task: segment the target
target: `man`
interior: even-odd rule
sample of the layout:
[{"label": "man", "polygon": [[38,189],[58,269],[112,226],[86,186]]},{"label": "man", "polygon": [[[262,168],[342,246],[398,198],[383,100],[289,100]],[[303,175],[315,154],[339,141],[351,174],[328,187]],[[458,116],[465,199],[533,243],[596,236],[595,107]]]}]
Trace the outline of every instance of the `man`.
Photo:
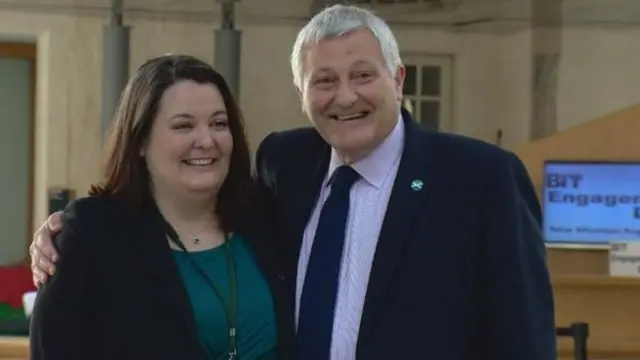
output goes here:
[{"label": "man", "polygon": [[[553,297],[545,261],[544,245],[539,231],[540,207],[524,166],[515,155],[480,141],[422,129],[400,105],[405,72],[394,35],[386,24],[370,12],[356,7],[336,5],[317,14],[299,33],[290,59],[295,83],[304,111],[315,127],[272,133],[261,144],[256,155],[256,180],[269,204],[275,229],[295,301],[297,358],[305,360],[349,359],[556,360]],[[51,233],[58,230],[45,224],[35,235],[32,251],[35,275],[45,281],[42,270],[52,265]],[[56,215],[48,223],[57,223]]]}]

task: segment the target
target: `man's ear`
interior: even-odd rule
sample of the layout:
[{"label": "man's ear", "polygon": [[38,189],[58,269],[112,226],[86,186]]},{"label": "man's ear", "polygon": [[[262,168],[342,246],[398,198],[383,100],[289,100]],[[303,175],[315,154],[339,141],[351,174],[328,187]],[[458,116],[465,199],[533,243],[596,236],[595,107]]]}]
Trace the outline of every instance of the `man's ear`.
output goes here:
[{"label": "man's ear", "polygon": [[394,80],[396,87],[396,91],[398,95],[399,100],[401,101],[403,96],[403,87],[406,75],[406,71],[405,66],[401,65],[399,66],[398,66]]}]

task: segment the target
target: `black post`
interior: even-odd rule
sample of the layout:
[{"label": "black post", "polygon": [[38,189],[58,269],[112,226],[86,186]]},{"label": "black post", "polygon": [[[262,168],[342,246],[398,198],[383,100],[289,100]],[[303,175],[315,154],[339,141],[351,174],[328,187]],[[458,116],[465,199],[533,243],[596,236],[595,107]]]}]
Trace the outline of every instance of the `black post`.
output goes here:
[{"label": "black post", "polygon": [[588,360],[587,342],[589,335],[589,324],[581,322],[573,323],[571,325],[572,334],[574,339],[575,349],[574,347],[575,360]]}]

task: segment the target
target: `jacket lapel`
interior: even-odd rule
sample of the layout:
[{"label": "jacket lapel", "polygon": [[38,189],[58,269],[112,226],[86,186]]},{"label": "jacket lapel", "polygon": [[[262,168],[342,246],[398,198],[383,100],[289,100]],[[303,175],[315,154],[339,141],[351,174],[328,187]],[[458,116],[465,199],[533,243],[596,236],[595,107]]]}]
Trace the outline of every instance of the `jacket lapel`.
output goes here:
[{"label": "jacket lapel", "polygon": [[[320,159],[320,161],[308,163],[310,167],[310,171],[300,171],[295,173],[295,176],[299,176],[295,181],[303,185],[300,192],[294,192],[289,190],[293,201],[292,218],[291,222],[292,226],[292,246],[291,248],[294,252],[290,258],[293,260],[291,265],[293,277],[293,285],[294,291],[296,286],[297,268],[304,232],[312,211],[317,202],[320,192],[322,183],[325,177],[328,168],[330,157],[330,147],[320,139],[312,151],[314,159]],[[308,174],[306,177],[302,174]]]},{"label": "jacket lapel", "polygon": [[175,313],[177,318],[192,339],[197,339],[194,318],[190,300],[172,255],[172,251],[168,244],[162,227],[158,222],[152,211],[147,209],[144,215],[135,220],[136,224],[130,228],[136,229],[132,238],[144,269],[149,273],[159,297],[167,301],[167,310]]},{"label": "jacket lapel", "polygon": [[413,222],[416,218],[420,205],[427,201],[431,186],[432,172],[433,165],[431,160],[435,154],[428,154],[425,131],[413,120],[409,114],[403,111],[403,116],[405,123],[405,142],[403,152],[383,223],[380,233],[368,285],[360,328],[359,345],[366,336],[368,332],[374,325],[375,316],[380,305],[392,282],[394,270],[400,259],[405,241],[409,238]]}]

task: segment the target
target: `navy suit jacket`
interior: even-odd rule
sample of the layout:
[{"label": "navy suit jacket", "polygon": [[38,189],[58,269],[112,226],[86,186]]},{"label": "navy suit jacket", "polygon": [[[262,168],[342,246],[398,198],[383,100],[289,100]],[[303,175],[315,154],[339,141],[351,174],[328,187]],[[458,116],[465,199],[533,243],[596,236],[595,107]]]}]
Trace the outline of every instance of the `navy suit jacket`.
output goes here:
[{"label": "navy suit jacket", "polygon": [[[403,110],[406,131],[404,149],[376,250],[362,316],[357,348],[357,360],[388,359],[509,360],[556,360],[556,344],[553,297],[546,261],[545,247],[540,232],[541,211],[533,186],[521,161],[513,154],[493,145],[465,137],[426,130],[419,125]],[[290,292],[288,302],[293,300],[297,267],[303,232],[316,201],[330,158],[330,147],[313,128],[307,128],[273,133],[264,140],[257,153],[256,178],[271,215],[269,221],[275,228],[277,245],[283,255]],[[414,191],[410,185],[415,179],[424,182],[422,190]]]}]

